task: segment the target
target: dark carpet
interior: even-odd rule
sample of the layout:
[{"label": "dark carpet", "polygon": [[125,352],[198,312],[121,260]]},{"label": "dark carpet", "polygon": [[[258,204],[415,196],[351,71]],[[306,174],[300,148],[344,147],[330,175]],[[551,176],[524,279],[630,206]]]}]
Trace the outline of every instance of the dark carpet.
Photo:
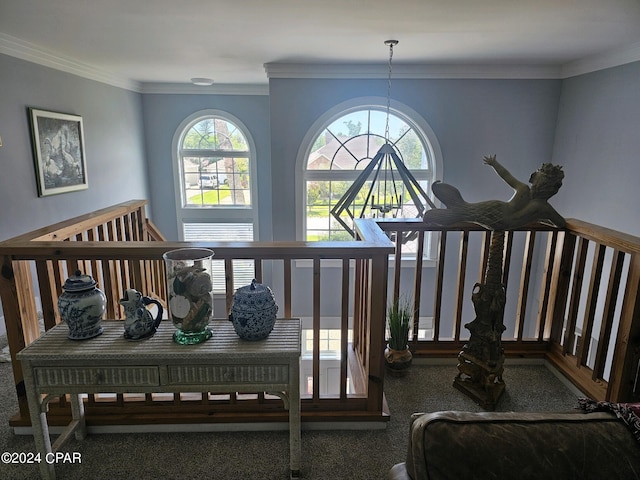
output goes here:
[{"label": "dark carpet", "polygon": [[[103,480],[120,479],[288,479],[288,433],[284,431],[271,432],[156,433],[94,434],[80,442],[74,438],[63,447],[63,451],[80,453],[81,463],[56,465],[57,478],[62,480],[87,479]],[[396,463],[404,461],[407,447],[409,418],[412,413],[445,410],[482,411],[475,403],[452,386],[452,381],[457,372],[455,365],[424,365],[414,364],[405,378],[386,378],[385,390],[392,417],[384,430],[302,430],[302,478],[310,480],[345,479],[373,480],[386,478],[387,471]],[[577,397],[574,391],[568,388],[544,365],[511,365],[507,359],[505,371],[506,390],[497,407],[497,411],[566,411],[576,408]],[[34,441],[30,435],[15,435],[8,424],[9,417],[18,411],[10,363],[0,363],[0,440],[3,452],[35,452]],[[0,479],[15,480],[39,478],[38,465],[4,464],[0,465]]]}]

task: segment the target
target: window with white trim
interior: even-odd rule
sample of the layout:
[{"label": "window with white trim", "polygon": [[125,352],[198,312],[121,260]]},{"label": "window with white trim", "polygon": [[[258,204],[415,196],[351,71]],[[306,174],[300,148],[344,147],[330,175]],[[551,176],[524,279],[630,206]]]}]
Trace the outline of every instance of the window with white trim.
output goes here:
[{"label": "window with white trim", "polygon": [[[304,238],[309,241],[342,240],[351,239],[350,235],[330,213],[332,209],[385,142],[386,116],[386,106],[358,106],[334,114],[311,139],[303,170]],[[389,116],[389,142],[425,192],[430,192],[435,173],[434,149],[426,134],[408,116],[394,110]],[[415,219],[417,211],[411,201],[410,195],[401,192],[403,200],[400,216]],[[402,250],[408,254],[415,250],[415,245]],[[399,188],[404,188],[400,181]]]},{"label": "window with white trim", "polygon": [[[176,200],[179,236],[182,241],[221,241],[232,240],[251,241],[255,239],[257,214],[254,207],[255,189],[253,176],[254,166],[254,151],[252,139],[240,121],[228,113],[215,110],[206,110],[194,114],[183,121],[176,132],[174,139],[176,190]],[[234,262],[234,288],[250,283],[253,276],[253,261]],[[224,292],[224,267],[221,261],[216,261],[214,255],[214,292]],[[219,284],[215,284],[215,279],[220,279]]]}]

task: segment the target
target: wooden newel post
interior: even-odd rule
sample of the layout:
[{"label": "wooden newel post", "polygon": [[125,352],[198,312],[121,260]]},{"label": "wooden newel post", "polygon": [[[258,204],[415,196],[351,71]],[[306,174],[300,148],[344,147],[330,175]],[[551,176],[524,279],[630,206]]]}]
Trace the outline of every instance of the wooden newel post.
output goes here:
[{"label": "wooden newel post", "polygon": [[505,287],[502,283],[503,267],[504,231],[492,231],[488,263],[483,282],[475,285],[472,294],[472,300],[477,317],[465,326],[470,332],[470,338],[458,356],[458,374],[454,380],[454,386],[470,397],[486,410],[493,410],[505,387],[503,379],[504,361],[504,353],[501,343],[501,337],[505,327],[503,323],[505,300]]}]

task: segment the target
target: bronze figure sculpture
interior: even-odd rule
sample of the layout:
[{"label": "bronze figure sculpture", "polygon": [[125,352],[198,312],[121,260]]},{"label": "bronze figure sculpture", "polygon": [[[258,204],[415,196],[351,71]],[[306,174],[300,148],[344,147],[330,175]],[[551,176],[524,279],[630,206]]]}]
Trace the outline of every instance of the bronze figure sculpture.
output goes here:
[{"label": "bronze figure sculpture", "polygon": [[505,230],[513,229],[537,222],[560,228],[566,225],[565,219],[546,201],[561,188],[564,175],[561,167],[546,163],[529,177],[529,185],[516,179],[494,156],[484,156],[484,162],[492,167],[499,176],[514,189],[514,195],[507,201],[492,200],[475,203],[466,202],[456,187],[440,182],[433,183],[432,190],[447,208],[429,210],[423,215],[424,222],[442,226],[465,222],[478,224],[491,231],[491,242],[486,270],[483,274],[483,282],[474,284],[472,297],[476,318],[464,326],[470,331],[470,338],[458,356],[458,374],[454,380],[454,386],[472,398],[485,409],[493,410],[505,387],[503,377],[504,352],[501,343],[501,336],[505,328],[503,321],[506,298],[505,287],[502,283],[504,239]]},{"label": "bronze figure sculpture", "polygon": [[562,184],[564,173],[561,167],[546,163],[529,177],[530,186],[518,180],[504,167],[499,163],[494,155],[484,157],[484,162],[492,167],[501,178],[514,189],[514,195],[507,201],[492,200],[475,203],[469,203],[464,200],[458,189],[448,184],[439,182],[434,183],[432,187],[433,193],[448,208],[442,209],[433,209],[426,212],[423,217],[425,222],[440,225],[449,225],[461,222],[470,222],[479,224],[491,230],[507,230],[520,227],[536,221],[560,228],[564,227],[566,220],[546,201],[557,192]]}]

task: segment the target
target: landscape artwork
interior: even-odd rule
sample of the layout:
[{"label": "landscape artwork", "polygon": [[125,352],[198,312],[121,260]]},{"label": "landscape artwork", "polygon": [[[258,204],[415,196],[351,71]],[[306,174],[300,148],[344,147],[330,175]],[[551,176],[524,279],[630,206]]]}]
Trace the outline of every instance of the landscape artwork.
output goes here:
[{"label": "landscape artwork", "polygon": [[39,197],[74,191],[88,188],[82,117],[77,115],[54,112],[30,108],[29,113],[31,123],[32,137],[38,192]]}]

